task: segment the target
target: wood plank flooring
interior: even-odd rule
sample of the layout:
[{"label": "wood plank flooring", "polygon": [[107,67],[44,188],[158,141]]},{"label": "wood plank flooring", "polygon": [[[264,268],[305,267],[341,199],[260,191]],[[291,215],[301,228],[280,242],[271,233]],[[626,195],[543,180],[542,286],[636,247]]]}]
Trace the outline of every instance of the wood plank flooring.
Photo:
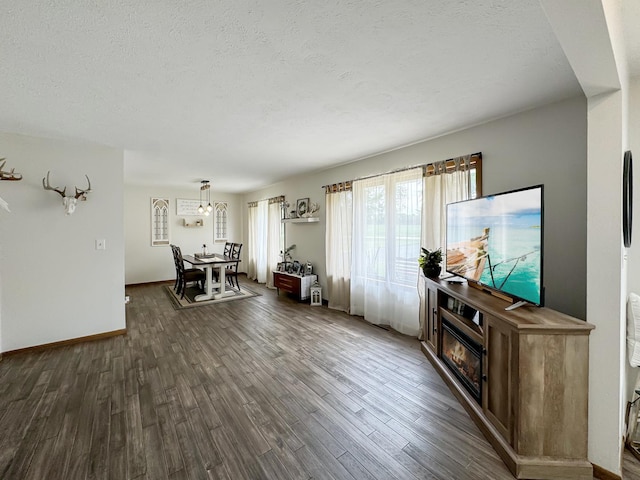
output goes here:
[{"label": "wood plank flooring", "polygon": [[338,480],[385,479],[513,479],[510,473],[422,354],[417,341],[371,326],[356,318],[321,307],[311,307],[244,280],[262,296],[200,308],[174,310],[161,285],[128,287],[127,336],[7,357],[0,364],[0,479],[230,479],[334,479]]},{"label": "wood plank flooring", "polygon": [[635,480],[640,480],[640,460],[635,457],[629,450],[625,449],[623,456],[623,479],[628,480],[634,479]]}]

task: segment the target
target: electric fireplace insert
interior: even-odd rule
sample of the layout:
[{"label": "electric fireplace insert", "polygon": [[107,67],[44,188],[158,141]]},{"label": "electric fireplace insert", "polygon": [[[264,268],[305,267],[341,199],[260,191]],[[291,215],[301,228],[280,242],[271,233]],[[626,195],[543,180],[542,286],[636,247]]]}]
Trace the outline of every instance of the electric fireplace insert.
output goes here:
[{"label": "electric fireplace insert", "polygon": [[446,319],[442,317],[442,358],[445,364],[461,382],[469,393],[475,398],[478,403],[481,403],[482,385],[482,346],[476,342]]}]

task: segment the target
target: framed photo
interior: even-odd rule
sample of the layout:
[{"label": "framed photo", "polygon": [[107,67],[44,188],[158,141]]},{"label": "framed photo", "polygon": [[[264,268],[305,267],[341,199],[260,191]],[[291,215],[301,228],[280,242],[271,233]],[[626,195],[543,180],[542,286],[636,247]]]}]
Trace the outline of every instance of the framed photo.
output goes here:
[{"label": "framed photo", "polygon": [[298,262],[297,260],[293,262],[292,267],[292,273],[296,275],[300,275],[301,270],[302,266],[299,261]]},{"label": "framed photo", "polygon": [[309,262],[307,262],[305,267],[304,274],[307,275],[311,275],[313,272],[313,268],[311,263]]},{"label": "framed photo", "polygon": [[308,211],[309,207],[309,198],[303,198],[301,199],[297,199],[296,206],[296,211],[297,217],[301,217]]}]

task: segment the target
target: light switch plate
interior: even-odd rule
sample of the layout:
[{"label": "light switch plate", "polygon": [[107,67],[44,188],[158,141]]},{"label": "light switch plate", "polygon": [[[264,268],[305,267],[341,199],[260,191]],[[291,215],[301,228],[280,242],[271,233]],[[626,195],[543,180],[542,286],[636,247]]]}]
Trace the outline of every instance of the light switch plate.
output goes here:
[{"label": "light switch plate", "polygon": [[104,239],[96,239],[95,244],[95,249],[98,250],[106,250],[106,240]]}]

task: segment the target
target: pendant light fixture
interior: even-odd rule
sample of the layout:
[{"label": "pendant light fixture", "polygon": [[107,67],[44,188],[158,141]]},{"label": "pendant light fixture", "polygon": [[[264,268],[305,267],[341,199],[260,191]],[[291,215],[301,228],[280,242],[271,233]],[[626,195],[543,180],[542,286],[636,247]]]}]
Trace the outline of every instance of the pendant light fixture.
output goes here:
[{"label": "pendant light fixture", "polygon": [[[198,213],[208,216],[213,209],[210,199],[210,184],[208,180],[202,180],[200,190],[200,203],[198,209]],[[203,198],[206,203],[206,208],[203,204]]]}]

